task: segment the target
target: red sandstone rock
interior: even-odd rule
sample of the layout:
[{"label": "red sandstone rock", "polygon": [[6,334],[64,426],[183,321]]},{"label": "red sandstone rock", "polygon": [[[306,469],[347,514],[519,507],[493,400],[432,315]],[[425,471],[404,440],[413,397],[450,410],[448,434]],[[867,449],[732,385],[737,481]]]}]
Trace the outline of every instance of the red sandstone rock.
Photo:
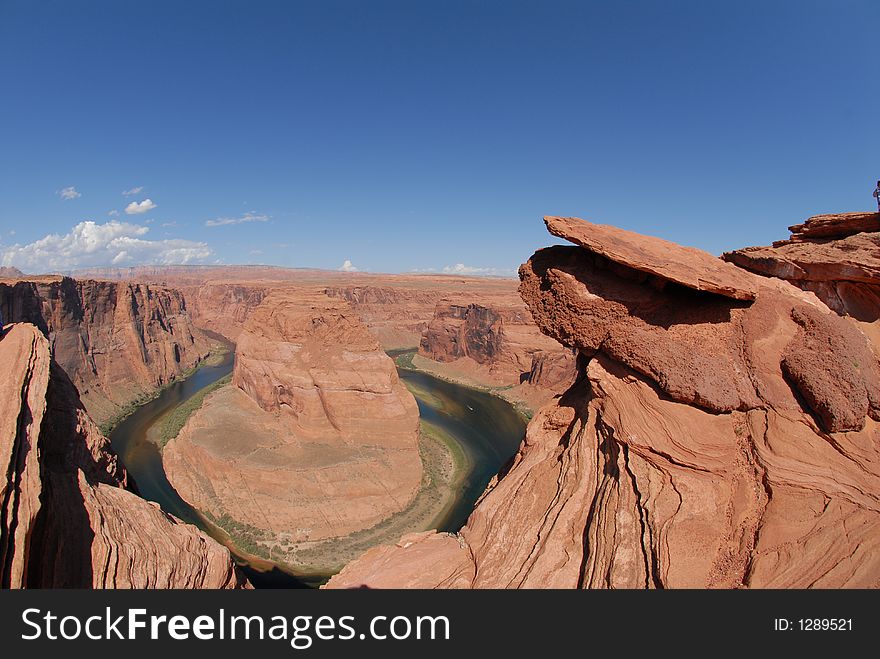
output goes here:
[{"label": "red sandstone rock", "polygon": [[54,358],[74,382],[89,412],[98,423],[103,423],[115,416],[125,406],[173,380],[198,363],[210,350],[210,341],[191,324],[182,295],[175,290],[141,284],[106,282],[55,277],[41,277],[10,283],[0,283],[0,307],[7,322],[31,322],[49,338]]},{"label": "red sandstone rock", "polygon": [[64,371],[51,360],[48,341],[35,326],[18,322],[0,341],[0,360],[7,372],[0,382],[0,458],[5,476],[0,482],[0,558],[0,584],[4,587],[189,588],[222,588],[248,585],[233,563],[227,550],[192,526],[180,522],[127,490],[127,473],[79,401],[76,390]]},{"label": "red sandstone rock", "polygon": [[564,391],[574,383],[577,373],[576,355],[571,350],[555,351],[538,350],[532,356],[532,363],[527,380],[529,384],[546,388],[561,392]]},{"label": "red sandstone rock", "polygon": [[505,388],[499,393],[512,402],[536,409],[571,383],[573,375],[573,359],[567,374],[558,373],[559,379],[554,380],[549,370],[545,377],[532,377],[536,354],[544,354],[540,361],[557,360],[560,367],[567,352],[557,343],[541,333],[521,299],[508,293],[488,294],[471,293],[467,295],[448,296],[438,303],[433,317],[421,337],[418,354],[412,361],[416,367],[448,379],[472,385]]},{"label": "red sandstone rock", "polygon": [[[251,314],[238,339],[233,384],[214,393],[164,450],[163,458],[170,481],[185,500],[214,517],[256,529],[251,535],[265,549],[271,547],[273,556],[294,566],[304,561],[300,552],[328,539],[339,538],[370,527],[405,509],[418,491],[423,474],[418,445],[419,421],[417,403],[398,377],[394,363],[344,300],[313,291],[288,289],[271,292]],[[334,567],[332,552],[327,563],[309,567]]]},{"label": "red sandstone rock", "polygon": [[[583,249],[560,247],[541,250],[521,269],[521,292],[541,329],[579,351],[582,376],[560,399],[549,402],[532,420],[517,457],[479,503],[457,539],[433,534],[398,546],[375,549],[331,579],[328,587],[617,587],[640,588],[677,587],[880,587],[880,424],[877,420],[878,347],[855,324],[831,311],[813,295],[783,281],[741,273],[719,287],[717,264],[711,264],[703,277],[703,255],[683,265],[684,252],[639,239],[624,245],[620,233],[597,232],[567,222],[567,234],[591,234]],[[713,292],[685,282],[714,279]],[[752,292],[744,302],[729,294],[735,290]],[[637,264],[653,264],[652,280]],[[864,313],[878,315],[865,297]]]},{"label": "red sandstone rock", "polygon": [[645,236],[607,225],[595,224],[576,218],[566,218],[546,216],[544,220],[550,233],[570,241],[627,268],[657,276],[662,280],[674,282],[699,291],[706,291],[740,300],[752,300],[755,296],[754,284],[749,277],[735,268],[731,268],[711,255],[695,248],[685,247],[651,236]]},{"label": "red sandstone rock", "polygon": [[[880,345],[880,232],[876,224],[878,213],[857,213],[814,217],[790,229],[803,232],[792,236],[792,240],[776,242],[772,247],[750,247],[724,254],[721,258],[758,274],[787,280],[802,289],[814,292],[828,307],[857,325],[871,340],[875,346]],[[872,222],[874,227],[873,231],[866,230]]]},{"label": "red sandstone rock", "polygon": [[819,215],[811,217],[802,224],[790,226],[789,229],[792,233],[792,240],[830,238],[841,238],[863,232],[880,232],[880,212],[855,212],[848,213]]}]

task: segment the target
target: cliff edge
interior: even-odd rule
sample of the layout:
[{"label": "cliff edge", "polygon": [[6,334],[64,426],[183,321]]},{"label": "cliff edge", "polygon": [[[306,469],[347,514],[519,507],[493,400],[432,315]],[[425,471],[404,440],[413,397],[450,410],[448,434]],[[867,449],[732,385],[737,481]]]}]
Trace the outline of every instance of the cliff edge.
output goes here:
[{"label": "cliff edge", "polygon": [[480,502],[459,535],[427,534],[402,538],[396,546],[375,548],[330,580],[329,587],[658,588],[733,588],[880,587],[880,346],[868,330],[880,314],[872,281],[851,273],[869,271],[877,250],[851,250],[851,243],[874,244],[877,234],[860,232],[834,239],[825,234],[816,252],[844,261],[822,281],[854,302],[835,306],[835,298],[813,291],[815,278],[778,278],[803,243],[761,248],[760,263],[754,250],[727,260],[752,264],[748,270],[691,248],[578,219],[547,217],[548,230],[578,246],[541,249],[520,270],[520,292],[541,330],[579,353],[577,382],[533,417],[517,457]]},{"label": "cliff edge", "polygon": [[126,471],[81,404],[75,386],[50,355],[49,342],[38,328],[25,322],[6,326],[6,334],[0,340],[0,363],[4,364],[5,376],[0,382],[0,460],[5,476],[0,483],[0,586],[7,588],[91,587],[96,588],[221,588],[244,587],[248,584],[235,566],[227,550],[194,527],[186,525],[129,491]]}]

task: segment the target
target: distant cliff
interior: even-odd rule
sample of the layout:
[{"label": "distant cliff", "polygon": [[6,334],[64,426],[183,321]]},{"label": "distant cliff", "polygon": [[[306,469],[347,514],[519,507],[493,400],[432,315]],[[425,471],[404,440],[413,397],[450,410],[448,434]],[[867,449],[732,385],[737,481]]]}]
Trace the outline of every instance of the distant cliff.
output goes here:
[{"label": "distant cliff", "polygon": [[0,488],[0,588],[92,587],[97,588],[227,588],[248,586],[226,549],[194,527],[182,523],[128,490],[128,475],[105,438],[84,409],[68,376],[51,358],[49,342],[42,331],[30,324],[16,323],[0,341],[0,360],[5,372],[0,384]]},{"label": "distant cliff", "polygon": [[437,303],[432,319],[421,335],[418,353],[413,359],[413,365],[418,368],[461,383],[496,389],[498,394],[520,406],[534,411],[555,394],[560,393],[572,383],[575,375],[575,360],[571,352],[540,332],[529,311],[518,296],[506,293],[493,295],[476,294],[449,296]]},{"label": "distant cliff", "polygon": [[69,376],[78,389],[86,407],[97,422],[103,424],[117,415],[127,406],[175,379],[193,367],[210,352],[212,342],[192,324],[182,294],[174,289],[136,283],[70,279],[66,277],[39,277],[12,282],[0,282],[0,309],[6,322],[27,322],[36,326],[48,338],[54,359]]},{"label": "distant cliff", "polygon": [[410,348],[418,345],[421,336],[433,316],[435,306],[443,294],[443,290],[419,288],[419,280],[407,280],[396,286],[363,285],[355,286],[338,286],[326,288],[324,292],[328,296],[341,298],[347,301],[365,324],[378,339],[384,349]]}]

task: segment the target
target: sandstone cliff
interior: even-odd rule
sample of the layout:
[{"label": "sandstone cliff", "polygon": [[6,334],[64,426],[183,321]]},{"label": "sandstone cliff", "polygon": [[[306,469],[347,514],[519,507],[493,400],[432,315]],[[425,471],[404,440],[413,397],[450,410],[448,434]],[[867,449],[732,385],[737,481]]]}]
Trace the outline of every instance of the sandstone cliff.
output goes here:
[{"label": "sandstone cliff", "polygon": [[[579,379],[561,398],[548,404],[532,419],[518,456],[478,505],[460,535],[427,534],[405,537],[395,546],[374,549],[332,579],[329,586],[670,588],[675,587],[879,587],[880,583],[880,374],[876,341],[809,292],[779,279],[762,277],[693,249],[572,218],[547,218],[548,230],[579,246],[542,249],[520,268],[521,292],[541,330],[579,353]],[[880,307],[868,297],[858,315],[876,319]],[[794,249],[783,245],[770,255],[782,268]],[[870,255],[840,270],[870,268]],[[841,241],[871,242],[875,236],[859,233]]]},{"label": "sandstone cliff", "polygon": [[211,395],[162,454],[170,480],[184,499],[213,517],[251,550],[293,564],[325,569],[339,559],[316,546],[323,542],[344,537],[375,525],[409,506],[421,483],[422,470],[418,446],[418,410],[414,399],[399,379],[393,363],[344,300],[328,297],[320,292],[279,290],[269,294],[251,315],[238,339],[233,384]]},{"label": "sandstone cliff", "polygon": [[575,372],[573,354],[555,341],[541,333],[521,299],[510,294],[490,295],[471,295],[448,297],[438,303],[433,318],[421,336],[418,354],[413,360],[414,366],[446,378],[477,386],[494,388],[506,399],[536,410],[554,395],[563,391],[573,382]]},{"label": "sandstone cliff", "polygon": [[394,286],[382,285],[338,286],[325,288],[325,292],[328,296],[341,298],[346,300],[364,323],[377,338],[384,349],[388,350],[414,347],[418,345],[423,332],[432,318],[436,304],[445,292],[434,288],[419,288],[416,282]]},{"label": "sandstone cliff", "polygon": [[758,274],[785,279],[802,289],[812,291],[831,309],[856,323],[872,340],[875,346],[880,345],[880,321],[877,314],[880,309],[880,213],[846,213],[811,217],[803,224],[790,227],[792,234],[789,240],[776,242],[772,247],[751,247],[724,254],[722,258]]},{"label": "sandstone cliff", "polygon": [[270,286],[265,284],[253,283],[225,282],[226,283],[207,283],[203,285],[184,287],[183,291],[189,304],[190,315],[195,326],[213,331],[232,341],[236,341],[252,311],[256,309],[269,292]]},{"label": "sandstone cliff", "polygon": [[65,277],[40,277],[12,282],[0,282],[0,307],[7,322],[28,322],[38,327],[48,338],[54,359],[71,378],[91,416],[100,424],[110,420],[128,405],[170,382],[198,363],[211,350],[211,342],[191,324],[182,295],[176,290],[142,284],[72,279]]},{"label": "sandstone cliff", "polygon": [[7,333],[0,341],[0,359],[6,376],[0,381],[0,458],[5,476],[0,482],[0,583],[1,587],[190,588],[222,588],[246,586],[246,582],[235,567],[227,550],[192,526],[185,525],[129,491],[126,471],[79,401],[75,386],[50,356],[49,341],[34,325],[20,323],[7,327]]}]

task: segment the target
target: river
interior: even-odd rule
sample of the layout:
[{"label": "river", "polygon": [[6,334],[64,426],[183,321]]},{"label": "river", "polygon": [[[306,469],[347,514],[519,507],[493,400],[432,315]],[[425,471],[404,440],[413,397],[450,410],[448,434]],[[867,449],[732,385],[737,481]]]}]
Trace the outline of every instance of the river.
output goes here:
[{"label": "river", "polygon": [[[470,470],[463,476],[459,496],[440,524],[440,530],[454,532],[462,527],[488,482],[515,453],[524,435],[525,422],[509,403],[488,393],[442,380],[424,372],[399,368],[400,377],[411,388],[417,400],[421,418],[436,425],[453,437],[469,458]],[[255,587],[282,588],[314,587],[322,583],[326,576],[297,576],[278,566],[237,552],[224,532],[213,525],[180,497],[166,478],[159,448],[147,438],[149,429],[164,415],[204,388],[231,373],[235,355],[229,351],[219,364],[202,366],[186,379],[172,384],[117,425],[110,434],[109,439],[134,480],[141,496],[160,505],[163,510],[197,526],[229,548],[237,562]]]}]

